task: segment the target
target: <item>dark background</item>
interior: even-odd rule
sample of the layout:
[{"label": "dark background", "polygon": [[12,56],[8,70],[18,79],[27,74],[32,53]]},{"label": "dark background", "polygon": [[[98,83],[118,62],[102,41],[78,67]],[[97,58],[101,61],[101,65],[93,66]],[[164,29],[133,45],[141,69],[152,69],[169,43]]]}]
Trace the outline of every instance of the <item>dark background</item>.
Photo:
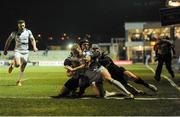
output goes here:
[{"label": "dark background", "polygon": [[20,0],[18,1],[6,0],[2,0],[0,6],[0,16],[1,14],[0,23],[0,49],[4,49],[4,44],[11,31],[16,30],[17,26],[17,19],[23,19],[26,21],[27,27],[33,32],[34,36],[40,33],[43,39],[47,39],[50,35],[54,38],[60,39],[62,34],[65,32],[69,35],[82,35],[87,33],[91,35],[91,42],[110,42],[110,37],[124,37],[124,22],[150,21],[159,21],[160,19],[159,13],[159,9],[165,7],[165,0],[62,0],[56,1],[52,0],[44,1],[25,1]]}]

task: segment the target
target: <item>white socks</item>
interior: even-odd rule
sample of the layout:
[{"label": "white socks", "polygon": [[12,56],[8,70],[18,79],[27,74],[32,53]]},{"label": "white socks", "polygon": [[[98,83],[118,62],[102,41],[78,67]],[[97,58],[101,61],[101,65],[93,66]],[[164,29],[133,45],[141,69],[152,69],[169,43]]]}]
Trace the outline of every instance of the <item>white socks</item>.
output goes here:
[{"label": "white socks", "polygon": [[128,94],[132,94],[118,81],[113,79],[109,81],[117,87],[117,88],[126,93],[126,96]]},{"label": "white socks", "polygon": [[18,77],[17,81],[21,81],[22,78],[24,74],[25,73],[20,71]]}]

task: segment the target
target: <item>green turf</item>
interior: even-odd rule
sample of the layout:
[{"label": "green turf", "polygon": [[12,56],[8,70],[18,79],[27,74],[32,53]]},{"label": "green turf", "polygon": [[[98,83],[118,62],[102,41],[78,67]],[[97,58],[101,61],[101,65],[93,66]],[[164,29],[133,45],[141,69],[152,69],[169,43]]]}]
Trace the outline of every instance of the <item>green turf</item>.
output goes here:
[{"label": "green turf", "polygon": [[[106,116],[110,115],[119,116],[130,115],[128,116],[135,115],[180,115],[180,100],[156,100],[152,101],[138,100],[119,100],[93,99],[86,100],[76,99],[53,99],[48,97],[58,94],[59,90],[67,79],[64,69],[61,67],[27,67],[24,78],[28,80],[23,81],[23,86],[19,87],[15,86],[16,78],[18,74],[18,69],[15,69],[12,74],[7,74],[7,67],[1,67],[0,70],[0,116],[15,115],[17,116],[20,115],[26,116],[29,115],[46,116],[44,115],[54,116],[58,116],[62,115],[66,116],[75,115],[99,115]],[[180,92],[169,84],[169,82],[163,79],[158,83],[153,79],[153,75],[151,71],[147,69],[141,64],[135,64],[137,65],[126,66],[127,69],[142,77],[144,80],[157,86],[159,90],[158,94],[154,96],[135,96],[138,97],[157,97],[172,98],[172,97],[176,98],[180,98]],[[105,82],[105,88],[110,91],[118,91],[116,88]],[[139,89],[143,90],[149,93],[153,93],[145,88],[136,84],[132,83],[132,85]],[[176,74],[176,79],[173,80],[180,86],[180,74]],[[88,95],[93,95],[91,89],[88,89],[86,93]],[[162,72],[167,75],[166,70]],[[36,98],[30,98],[34,96]]]}]

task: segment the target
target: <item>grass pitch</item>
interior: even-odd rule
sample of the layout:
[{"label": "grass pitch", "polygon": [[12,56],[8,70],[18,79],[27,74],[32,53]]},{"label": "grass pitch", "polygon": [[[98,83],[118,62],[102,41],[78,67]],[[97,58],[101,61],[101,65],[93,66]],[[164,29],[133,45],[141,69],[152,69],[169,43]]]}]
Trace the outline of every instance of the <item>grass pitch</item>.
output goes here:
[{"label": "grass pitch", "polygon": [[[109,115],[114,116],[120,116],[147,115],[151,116],[152,115],[176,115],[176,116],[180,115],[180,99],[168,100],[167,99],[161,100],[132,100],[100,99],[89,99],[85,100],[81,99],[53,99],[49,97],[58,94],[60,89],[64,83],[67,79],[65,71],[62,67],[27,67],[24,77],[23,87],[19,87],[15,86],[18,73],[18,69],[16,69],[10,74],[7,73],[7,67],[1,67],[0,70],[0,115],[5,116],[9,115],[16,116],[20,115],[25,116],[31,115],[34,116],[66,116],[75,115],[105,116]],[[158,91],[157,95],[149,96],[150,95],[140,96],[136,96],[136,98],[180,98],[180,92],[176,89],[170,85],[170,84],[167,80],[163,79],[158,83],[153,78],[153,73],[149,70],[142,64],[135,64],[137,65],[125,66],[127,69],[140,76],[146,81],[155,85],[156,85],[159,91]],[[152,95],[152,92],[142,86],[132,83],[130,83],[134,86],[139,89],[143,90],[148,93]],[[105,82],[105,88],[109,91],[118,91],[115,87]],[[174,81],[180,87],[180,74],[176,74]],[[86,95],[93,95],[91,89],[87,89]],[[163,70],[163,74],[169,76],[165,70]]]}]

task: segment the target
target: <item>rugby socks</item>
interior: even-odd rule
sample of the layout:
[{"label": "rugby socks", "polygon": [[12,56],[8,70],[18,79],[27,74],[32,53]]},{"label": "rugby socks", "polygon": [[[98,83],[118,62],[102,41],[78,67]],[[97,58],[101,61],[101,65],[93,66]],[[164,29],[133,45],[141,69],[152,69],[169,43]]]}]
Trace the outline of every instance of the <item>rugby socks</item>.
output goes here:
[{"label": "rugby socks", "polygon": [[144,85],[147,89],[148,88],[153,91],[155,92],[159,91],[157,89],[157,87],[153,86],[155,85],[149,84],[147,83],[140,78],[136,80],[135,83]]},{"label": "rugby socks", "polygon": [[144,85],[145,87],[149,87],[149,84],[144,81],[140,78],[138,76],[138,78],[135,82],[135,83]]},{"label": "rugby socks", "polygon": [[132,94],[118,81],[113,79],[109,81],[119,89],[127,94]]},{"label": "rugby socks", "polygon": [[21,81],[22,78],[24,74],[24,72],[20,71],[18,77],[17,81]]},{"label": "rugby socks", "polygon": [[125,88],[134,95],[139,94],[140,91],[131,85],[127,83],[128,84],[124,85]]}]

